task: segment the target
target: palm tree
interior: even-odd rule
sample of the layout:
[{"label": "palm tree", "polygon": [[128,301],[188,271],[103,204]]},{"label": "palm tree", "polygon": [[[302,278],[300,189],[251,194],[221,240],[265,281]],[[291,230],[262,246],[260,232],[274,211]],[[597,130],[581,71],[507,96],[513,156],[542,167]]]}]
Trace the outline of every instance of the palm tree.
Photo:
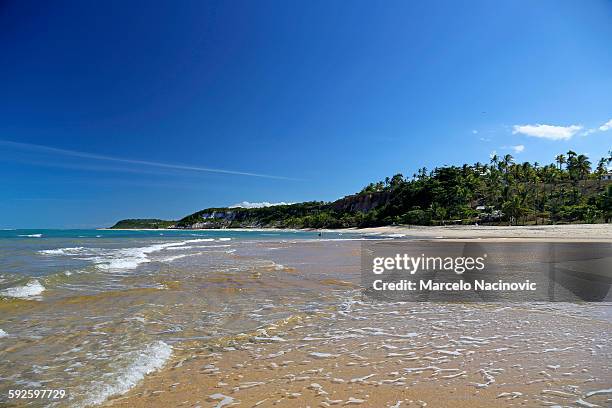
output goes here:
[{"label": "palm tree", "polygon": [[[506,175],[507,176],[509,169],[510,165],[512,164],[514,159],[513,159],[512,155],[508,154],[506,154],[499,163],[499,167],[500,171],[503,171]],[[506,176],[506,180],[507,182],[507,178]]]},{"label": "palm tree", "polygon": [[576,168],[576,161],[577,153],[571,150],[567,151],[566,169],[570,178],[571,179],[575,180],[576,179],[580,177]]},{"label": "palm tree", "polygon": [[566,163],[566,159],[565,155],[561,154],[560,154],[555,157],[555,161],[559,164],[558,165],[559,170],[561,170],[561,166]]},{"label": "palm tree", "polygon": [[421,180],[423,180],[427,178],[427,168],[425,167],[421,167],[423,168],[418,169],[418,173],[417,177]]},{"label": "palm tree", "polygon": [[598,163],[595,173],[597,177],[598,181],[598,186],[601,187],[601,182],[603,177],[607,172],[607,165],[606,167],[607,159],[605,158],[601,158]]},{"label": "palm tree", "polygon": [[512,225],[513,220],[516,224],[519,219],[527,213],[527,209],[525,205],[524,201],[519,194],[514,194],[510,199],[503,204],[502,208],[504,212],[508,215],[509,219],[509,225]]},{"label": "palm tree", "polygon": [[493,154],[490,159],[490,162],[492,166],[497,167],[497,166],[499,162],[499,158],[497,154]]},{"label": "palm tree", "polygon": [[586,155],[581,154],[576,157],[575,162],[575,169],[581,179],[585,179],[588,174],[590,173],[591,169],[591,163]]}]

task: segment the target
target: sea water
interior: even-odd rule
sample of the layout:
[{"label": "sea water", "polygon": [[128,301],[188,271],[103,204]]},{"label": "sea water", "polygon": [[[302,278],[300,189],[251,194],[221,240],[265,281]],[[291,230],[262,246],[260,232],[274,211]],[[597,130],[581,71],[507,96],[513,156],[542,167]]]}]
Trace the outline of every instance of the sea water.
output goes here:
[{"label": "sea water", "polygon": [[260,285],[262,274],[282,274],[285,267],[270,260],[275,249],[301,242],[313,242],[360,238],[355,234],[344,234],[292,231],[164,230],[36,230],[0,230],[0,392],[0,404],[6,401],[10,389],[65,389],[67,397],[61,401],[29,400],[29,406],[87,406],[99,404],[112,396],[125,393],[148,374],[163,367],[172,356],[174,347],[184,341],[212,339],[245,331],[308,309],[317,296],[315,292],[308,300],[294,302],[280,311],[270,305],[282,303],[281,296],[290,297],[289,291],[279,291],[283,278],[274,280],[270,285]]}]

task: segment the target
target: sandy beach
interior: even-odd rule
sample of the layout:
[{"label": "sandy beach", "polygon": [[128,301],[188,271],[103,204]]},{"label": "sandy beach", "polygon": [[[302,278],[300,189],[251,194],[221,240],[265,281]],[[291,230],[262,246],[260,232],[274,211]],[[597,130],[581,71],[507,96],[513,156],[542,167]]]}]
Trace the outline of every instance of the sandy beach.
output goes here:
[{"label": "sandy beach", "polygon": [[[433,303],[377,302],[363,296],[359,287],[359,241],[324,241],[263,243],[260,249],[272,246],[271,256],[275,264],[284,267],[258,271],[258,275],[225,284],[256,294],[259,288],[274,287],[281,297],[265,306],[267,311],[282,311],[316,293],[318,298],[310,307],[267,324],[206,341],[188,341],[174,344],[172,357],[163,368],[146,376],[143,381],[123,395],[109,399],[104,405],[115,407],[272,407],[328,407],[332,406],[399,407],[609,406],[612,396],[612,343],[612,308],[609,303]],[[385,227],[358,231],[383,235],[400,234],[430,238],[435,235],[456,239],[477,237],[495,239],[500,235],[515,239],[610,240],[610,226],[588,226],[488,228],[482,227],[413,228]],[[251,313],[260,313],[258,306]]]},{"label": "sandy beach", "polygon": [[168,406],[211,407],[234,406],[298,406],[431,407],[467,407],[573,405],[580,400],[606,407],[609,395],[588,394],[609,387],[609,338],[610,324],[560,307],[536,310],[496,306],[465,307],[460,305],[430,307],[398,305],[378,306],[356,302],[349,308],[312,317],[297,318],[286,325],[272,326],[244,336],[212,344],[205,348],[185,345],[169,368],[146,379],[144,383],[124,397],[111,401],[108,406],[135,407]]},{"label": "sandy beach", "polygon": [[520,226],[477,226],[473,225],[457,226],[388,226],[358,229],[329,230],[343,232],[357,232],[368,234],[399,236],[427,239],[486,239],[495,240],[518,239],[550,240],[561,241],[598,241],[607,242],[612,241],[612,224],[570,224],[566,225]]},{"label": "sandy beach", "polygon": [[[4,231],[6,247],[0,292],[0,405],[18,407],[22,401],[8,398],[9,391],[30,385],[65,390],[66,398],[55,402],[58,407],[302,407],[360,406],[365,407],[397,407],[609,406],[612,398],[612,309],[609,273],[611,244],[608,226],[584,226],[524,228],[455,227],[410,229],[403,227],[337,231],[253,230],[198,230],[122,231],[78,230]],[[543,290],[532,293],[510,292],[428,293],[414,297],[376,296],[364,289],[369,253],[388,250],[431,255],[457,256],[487,255],[486,279],[513,281],[542,277]],[[463,271],[459,279],[473,282],[483,275]],[[46,401],[31,400],[29,406],[49,406]],[[13,262],[13,253],[21,253],[20,262]],[[436,279],[450,278],[434,270]],[[429,276],[427,271],[419,271],[418,278]],[[451,279],[459,276],[451,269]]]}]

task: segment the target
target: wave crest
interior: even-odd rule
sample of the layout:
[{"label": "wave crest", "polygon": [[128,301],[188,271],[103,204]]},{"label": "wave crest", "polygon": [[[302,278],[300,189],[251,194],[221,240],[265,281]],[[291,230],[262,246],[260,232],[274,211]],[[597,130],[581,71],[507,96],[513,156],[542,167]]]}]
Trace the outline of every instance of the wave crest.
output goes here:
[{"label": "wave crest", "polygon": [[86,407],[100,404],[111,396],[125,394],[147,375],[163,367],[172,354],[172,347],[162,341],[157,341],[146,346],[143,350],[131,352],[126,355],[129,364],[119,372],[110,383],[100,381],[88,386],[88,393],[89,397],[78,406]]},{"label": "wave crest", "polygon": [[0,291],[0,296],[15,298],[28,299],[37,298],[46,289],[38,280],[34,279],[29,281],[26,285],[22,286],[11,287]]}]

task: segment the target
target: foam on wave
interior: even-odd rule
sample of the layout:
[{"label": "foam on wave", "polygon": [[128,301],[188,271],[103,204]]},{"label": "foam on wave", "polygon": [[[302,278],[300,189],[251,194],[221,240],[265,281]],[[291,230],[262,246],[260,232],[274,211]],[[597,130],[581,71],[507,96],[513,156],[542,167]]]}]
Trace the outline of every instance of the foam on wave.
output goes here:
[{"label": "foam on wave", "polygon": [[43,250],[38,252],[44,255],[61,256],[79,256],[83,259],[92,261],[98,268],[107,271],[120,271],[133,269],[144,263],[151,262],[149,255],[153,253],[168,249],[178,250],[194,248],[191,244],[214,241],[214,239],[206,238],[202,239],[194,239],[182,241],[161,243],[142,247],[138,247],[114,249],[95,248],[73,247]]},{"label": "foam on wave", "polygon": [[55,249],[43,250],[37,251],[41,254],[46,255],[73,255],[81,253],[86,249],[83,247],[68,247],[66,248],[61,248]]},{"label": "foam on wave", "polygon": [[29,281],[26,285],[22,286],[11,287],[0,291],[0,296],[16,298],[28,299],[36,298],[46,289],[38,280],[34,279]]},{"label": "foam on wave", "polygon": [[126,358],[128,364],[117,373],[109,382],[98,381],[88,386],[88,398],[78,406],[85,407],[101,404],[109,397],[126,393],[147,375],[163,367],[166,362],[172,355],[172,347],[162,341],[157,341],[148,345],[143,350],[127,353]]}]

